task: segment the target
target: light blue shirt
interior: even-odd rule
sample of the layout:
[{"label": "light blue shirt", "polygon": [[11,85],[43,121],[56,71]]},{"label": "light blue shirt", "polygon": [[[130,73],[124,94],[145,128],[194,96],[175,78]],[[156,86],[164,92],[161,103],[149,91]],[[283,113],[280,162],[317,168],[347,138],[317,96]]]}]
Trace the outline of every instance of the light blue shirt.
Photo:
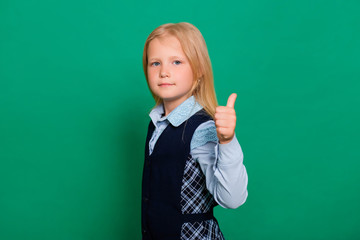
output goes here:
[{"label": "light blue shirt", "polygon": [[[245,166],[243,164],[243,153],[240,145],[235,136],[228,144],[219,144],[216,131],[215,123],[212,119],[198,126],[193,135],[190,145],[190,153],[195,160],[199,163],[200,167],[206,178],[206,187],[213,196],[216,202],[221,206],[225,208],[237,208],[245,202],[248,194],[247,189],[248,178]],[[194,96],[191,96],[172,111],[167,116],[163,116],[164,112],[163,105],[161,104],[154,108],[149,115],[155,127],[153,134],[149,142],[149,154],[151,155],[157,140],[169,123],[176,127],[180,125],[197,112],[203,108],[196,100]]]}]

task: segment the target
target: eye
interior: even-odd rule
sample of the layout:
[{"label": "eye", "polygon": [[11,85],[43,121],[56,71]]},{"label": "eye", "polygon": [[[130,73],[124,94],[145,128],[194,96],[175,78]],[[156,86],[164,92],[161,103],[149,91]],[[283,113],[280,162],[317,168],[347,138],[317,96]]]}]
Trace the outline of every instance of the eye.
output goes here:
[{"label": "eye", "polygon": [[174,63],[176,65],[180,65],[181,63],[181,61],[177,60],[175,60]]},{"label": "eye", "polygon": [[158,62],[154,62],[150,64],[152,65],[150,66],[159,66],[157,65],[161,63]]}]

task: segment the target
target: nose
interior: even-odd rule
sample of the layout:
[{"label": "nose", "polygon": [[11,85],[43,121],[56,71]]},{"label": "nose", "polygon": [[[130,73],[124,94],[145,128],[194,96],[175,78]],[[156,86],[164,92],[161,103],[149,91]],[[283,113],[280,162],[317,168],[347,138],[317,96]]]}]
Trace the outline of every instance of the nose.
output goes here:
[{"label": "nose", "polygon": [[168,70],[164,67],[162,67],[160,71],[160,77],[163,78],[169,77],[170,74],[169,74]]},{"label": "nose", "polygon": [[168,74],[166,73],[161,73],[160,77],[163,78],[169,77],[168,76]]}]

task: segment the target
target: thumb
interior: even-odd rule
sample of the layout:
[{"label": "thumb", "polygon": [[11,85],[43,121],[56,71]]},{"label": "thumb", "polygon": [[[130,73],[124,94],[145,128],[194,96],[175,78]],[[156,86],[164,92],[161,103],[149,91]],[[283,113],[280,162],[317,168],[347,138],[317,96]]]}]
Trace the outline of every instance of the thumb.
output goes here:
[{"label": "thumb", "polygon": [[227,104],[226,106],[229,107],[234,108],[235,101],[237,97],[237,95],[238,94],[234,93],[230,95],[228,99]]}]

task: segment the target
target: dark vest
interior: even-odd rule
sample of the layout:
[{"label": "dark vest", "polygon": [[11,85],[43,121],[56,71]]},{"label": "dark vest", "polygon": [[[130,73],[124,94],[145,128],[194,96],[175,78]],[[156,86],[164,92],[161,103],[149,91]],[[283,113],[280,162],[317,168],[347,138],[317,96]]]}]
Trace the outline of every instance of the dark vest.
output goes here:
[{"label": "dark vest", "polygon": [[149,142],[155,128],[151,120],[149,125],[145,148],[145,158],[142,183],[142,232],[143,240],[173,240],[180,239],[181,232],[184,223],[193,223],[212,219],[216,220],[213,215],[213,207],[217,205],[212,196],[206,188],[205,177],[199,166],[190,155],[190,143],[194,132],[199,125],[211,119],[211,118],[204,110],[200,110],[179,126],[175,127],[170,124],[167,126],[158,139],[151,155],[149,157]]}]

